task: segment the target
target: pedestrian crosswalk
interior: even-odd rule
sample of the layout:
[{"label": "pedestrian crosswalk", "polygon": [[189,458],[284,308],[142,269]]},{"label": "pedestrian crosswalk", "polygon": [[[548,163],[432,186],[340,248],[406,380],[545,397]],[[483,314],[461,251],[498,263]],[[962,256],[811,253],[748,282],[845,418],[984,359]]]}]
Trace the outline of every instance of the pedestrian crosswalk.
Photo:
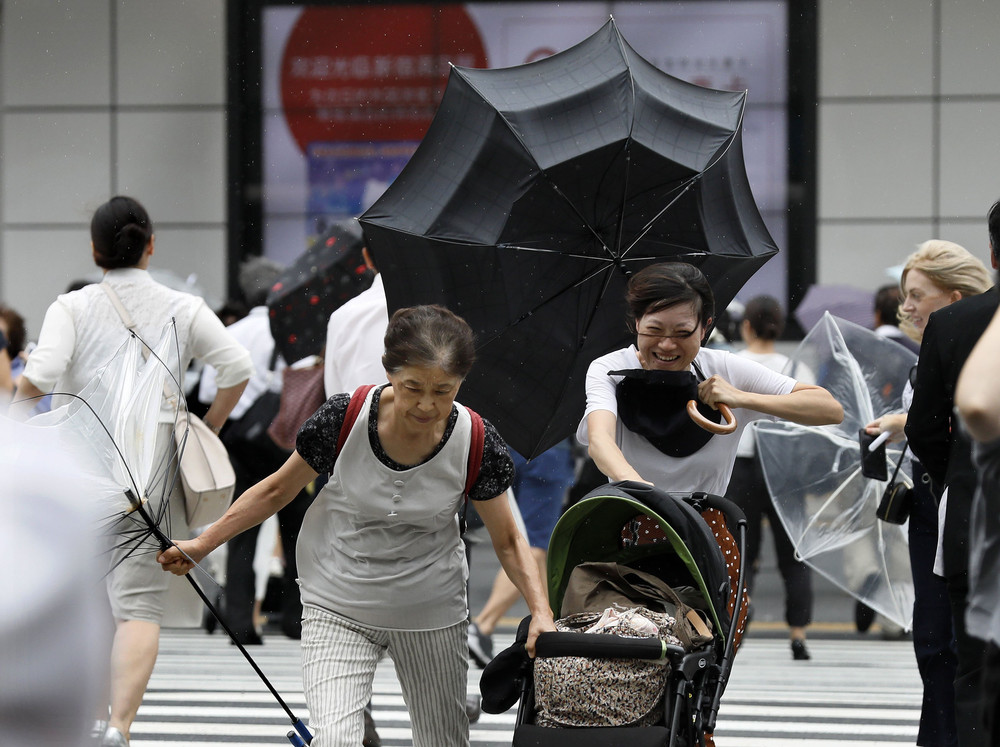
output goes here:
[{"label": "pedestrian crosswalk", "polygon": [[[921,697],[920,683],[910,642],[866,639],[809,640],[812,661],[792,662],[786,640],[748,638],[740,652],[720,711],[716,740],[719,747],[883,747],[915,742]],[[205,747],[224,744],[230,747],[289,744],[284,736],[292,722],[227,638],[185,630],[165,630],[162,639],[160,656],[132,733],[132,747]],[[298,643],[280,636],[269,636],[265,644],[250,651],[294,715],[309,721],[302,691]],[[390,661],[384,661],[376,675],[373,702],[378,731],[385,747],[411,744],[408,717]],[[514,709],[501,715],[484,714],[470,729],[473,747],[510,747],[515,715]],[[470,692],[478,692],[479,670],[469,671]],[[496,635],[497,651],[510,644],[510,636]]]}]

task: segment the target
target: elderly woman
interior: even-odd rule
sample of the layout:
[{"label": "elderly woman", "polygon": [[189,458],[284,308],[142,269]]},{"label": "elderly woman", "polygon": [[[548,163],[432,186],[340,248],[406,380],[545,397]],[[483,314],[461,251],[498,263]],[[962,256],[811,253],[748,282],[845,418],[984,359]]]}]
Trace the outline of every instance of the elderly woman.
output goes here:
[{"label": "elderly woman", "polygon": [[[590,366],[587,377],[587,408],[576,435],[602,472],[612,480],[641,480],[668,491],[702,491],[724,496],[732,473],[742,431],[750,421],[768,416],[810,425],[837,423],[843,419],[843,409],[824,388],[791,379],[751,360],[725,351],[702,347],[714,314],[714,297],[705,276],[695,267],[685,263],[660,263],[646,268],[631,277],[626,294],[629,327],[636,335],[636,344],[598,358]],[[695,393],[702,403],[714,409],[724,405],[731,409],[739,427],[730,435],[714,435],[692,424],[684,411],[684,400]],[[675,413],[661,406],[671,388],[680,392]],[[658,407],[663,416],[655,420],[647,415]]]},{"label": "elderly woman", "polygon": [[[37,346],[28,359],[11,407],[12,415],[24,416],[32,409],[35,397],[51,392],[79,394],[130,335],[110,297],[117,298],[135,323],[137,335],[146,340],[157,340],[167,319],[175,318],[181,370],[185,370],[193,357],[201,359],[219,369],[219,389],[203,421],[218,432],[242,393],[253,367],[249,354],[231,336],[202,299],[156,283],[147,271],[154,253],[155,241],[152,222],[143,206],[131,197],[115,196],[96,210],[91,221],[92,258],[104,271],[103,281],[60,296],[46,311]],[[101,741],[105,747],[124,747],[157,657],[160,624],[165,608],[167,583],[150,553],[130,553],[124,546],[113,553],[107,587],[116,624],[112,647],[109,725]],[[174,408],[165,399],[156,436],[157,459],[165,463],[172,455]],[[183,503],[179,486],[175,487],[176,500],[168,500],[175,526],[184,526]],[[154,504],[168,497],[153,489],[154,512],[160,509]]]},{"label": "elderly woman", "polygon": [[[331,476],[305,516],[297,550],[303,605],[303,677],[315,747],[354,747],[362,742],[364,705],[370,700],[376,665],[386,652],[392,657],[411,716],[415,747],[463,746],[469,744],[469,723],[465,708],[468,649],[467,569],[458,515],[465,496],[473,426],[472,412],[454,401],[474,359],[473,334],[466,322],[439,306],[424,306],[398,310],[388,322],[383,363],[389,383],[372,389],[339,448],[350,396],[333,395],[299,431],[295,451],[279,470],[245,492],[222,518],[194,540],[178,543],[158,557],[165,570],[184,574],[218,545],[278,511],[321,472]],[[514,477],[510,456],[494,427],[483,420],[485,435],[481,468],[468,494],[487,527],[503,568],[525,598],[533,617],[526,647],[532,654],[538,633],[555,629],[539,571],[526,541],[517,529],[504,493]]]}]

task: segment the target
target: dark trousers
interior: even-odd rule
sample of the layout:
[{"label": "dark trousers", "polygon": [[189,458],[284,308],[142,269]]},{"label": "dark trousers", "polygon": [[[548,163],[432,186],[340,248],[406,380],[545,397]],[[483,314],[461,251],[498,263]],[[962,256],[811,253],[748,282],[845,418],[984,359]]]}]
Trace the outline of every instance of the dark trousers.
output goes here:
[{"label": "dark trousers", "polygon": [[957,649],[958,662],[954,684],[956,720],[958,727],[958,744],[962,747],[980,747],[987,744],[986,731],[983,726],[982,696],[983,674],[987,646],[985,642],[968,634],[965,625],[966,602],[968,591],[968,577],[967,572],[948,576],[947,582]]},{"label": "dark trousers", "polygon": [[923,686],[923,700],[916,744],[925,747],[953,747],[958,744],[956,720],[954,683],[957,665],[957,657],[947,584],[943,578],[934,574],[933,569],[938,537],[937,503],[923,479],[924,469],[914,461],[914,493],[908,528],[909,551],[914,588],[913,631],[913,647]]},{"label": "dark trousers", "polygon": [[752,596],[755,573],[759,560],[762,537],[762,520],[766,515],[771,529],[779,570],[785,588],[785,621],[791,627],[805,627],[812,621],[813,596],[810,570],[804,563],[796,559],[794,547],[774,509],[758,459],[754,457],[741,457],[736,460],[726,496],[743,509],[747,519],[746,555],[743,560],[746,569],[746,586]]},{"label": "dark trousers", "polygon": [[[255,592],[255,575],[253,564],[259,527],[253,527],[232,538],[228,543],[227,572],[224,594],[223,614],[229,627],[241,642],[254,637],[253,612]],[[281,584],[281,629],[290,638],[301,638],[302,605],[298,586],[295,552],[298,537],[304,515],[314,498],[306,491],[301,491],[292,501],[278,512],[279,531],[285,560],[285,569]],[[261,444],[241,442],[226,442],[236,477],[236,498],[249,488],[278,469],[289,456],[272,444]]]},{"label": "dark trousers", "polygon": [[983,720],[986,742],[991,747],[1000,747],[1000,649],[995,642],[990,641],[987,645],[987,650],[983,674],[982,686],[983,692]]}]

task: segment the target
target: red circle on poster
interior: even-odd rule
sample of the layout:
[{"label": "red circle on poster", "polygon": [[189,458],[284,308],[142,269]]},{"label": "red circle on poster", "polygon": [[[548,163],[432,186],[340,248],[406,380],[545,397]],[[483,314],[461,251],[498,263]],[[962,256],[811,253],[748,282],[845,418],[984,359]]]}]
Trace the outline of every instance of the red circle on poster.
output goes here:
[{"label": "red circle on poster", "polygon": [[487,67],[487,60],[480,33],[461,5],[432,6],[414,5],[377,7],[312,7],[303,11],[289,34],[281,63],[280,84],[285,117],[295,140],[304,153],[309,143],[337,141],[414,141],[423,138],[443,94],[451,64],[466,67]]}]

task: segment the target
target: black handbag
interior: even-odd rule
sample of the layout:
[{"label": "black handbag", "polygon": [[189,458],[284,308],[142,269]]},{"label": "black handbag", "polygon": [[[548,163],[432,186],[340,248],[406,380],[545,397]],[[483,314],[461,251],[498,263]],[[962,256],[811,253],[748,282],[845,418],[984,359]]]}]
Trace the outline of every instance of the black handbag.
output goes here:
[{"label": "black handbag", "polygon": [[[271,391],[269,388],[259,395],[240,418],[229,421],[222,434],[223,441],[228,444],[262,444],[270,445],[270,438],[266,432],[279,412],[281,396],[279,392]],[[273,376],[278,354],[276,346],[270,358],[268,384]]]},{"label": "black handbag", "polygon": [[906,444],[901,452],[891,478],[884,492],[876,513],[877,518],[885,522],[900,525],[905,523],[909,517],[913,501],[913,492],[912,488],[896,481],[908,444]]}]

